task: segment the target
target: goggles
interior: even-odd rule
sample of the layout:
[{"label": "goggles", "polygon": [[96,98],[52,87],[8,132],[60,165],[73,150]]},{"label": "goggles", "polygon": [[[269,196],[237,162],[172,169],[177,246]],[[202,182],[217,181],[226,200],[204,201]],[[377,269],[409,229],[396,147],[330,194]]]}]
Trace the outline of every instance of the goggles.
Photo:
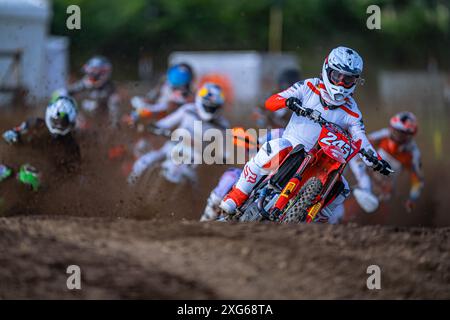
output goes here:
[{"label": "goggles", "polygon": [[219,109],[219,105],[205,105],[204,103],[203,108],[204,108],[206,112],[213,114],[217,112]]},{"label": "goggles", "polygon": [[335,85],[342,86],[345,88],[350,88],[355,85],[359,77],[359,76],[350,75],[346,75],[336,70],[332,69],[330,69],[329,74],[329,78],[331,82]]},{"label": "goggles", "polygon": [[66,115],[62,117],[53,118],[50,120],[53,127],[58,129],[62,130],[66,129],[71,126],[67,115]]},{"label": "goggles", "polygon": [[414,134],[412,133],[408,133],[391,127],[391,136],[394,141],[401,144],[409,142],[413,138]]}]

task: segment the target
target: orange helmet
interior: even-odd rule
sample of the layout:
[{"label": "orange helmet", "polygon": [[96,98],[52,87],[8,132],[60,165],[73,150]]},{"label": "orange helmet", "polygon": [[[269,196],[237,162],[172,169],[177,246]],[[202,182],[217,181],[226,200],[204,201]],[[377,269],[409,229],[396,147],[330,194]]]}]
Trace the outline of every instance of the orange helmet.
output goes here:
[{"label": "orange helmet", "polygon": [[390,126],[393,140],[394,140],[400,143],[404,143],[409,141],[416,134],[418,130],[418,124],[416,116],[413,113],[405,111],[406,112],[400,112],[393,116],[390,120]]}]

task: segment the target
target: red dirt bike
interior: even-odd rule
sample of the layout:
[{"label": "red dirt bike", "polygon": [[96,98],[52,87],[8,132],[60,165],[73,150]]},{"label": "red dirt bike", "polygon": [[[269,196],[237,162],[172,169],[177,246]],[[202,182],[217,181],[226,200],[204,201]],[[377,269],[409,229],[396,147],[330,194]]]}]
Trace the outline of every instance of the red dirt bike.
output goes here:
[{"label": "red dirt bike", "polygon": [[305,152],[303,144],[296,146],[283,161],[276,172],[262,178],[257,185],[246,202],[237,210],[237,214],[233,216],[232,220],[245,221],[258,221],[269,220],[284,223],[294,222],[301,223],[310,223],[315,221],[319,212],[324,209],[343,191],[344,187],[341,177],[346,166],[353,157],[359,153],[363,155],[376,165],[381,164],[373,152],[368,152],[361,148],[361,139],[355,142],[347,131],[335,124],[324,119],[319,111],[305,108],[297,104],[296,113],[309,119],[321,125],[322,130],[316,143],[309,152]]}]

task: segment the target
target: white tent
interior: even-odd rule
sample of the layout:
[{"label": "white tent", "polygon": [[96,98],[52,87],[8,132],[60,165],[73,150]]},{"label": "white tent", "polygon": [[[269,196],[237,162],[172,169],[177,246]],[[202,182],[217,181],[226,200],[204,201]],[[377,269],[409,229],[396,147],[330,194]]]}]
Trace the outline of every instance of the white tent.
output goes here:
[{"label": "white tent", "polygon": [[[53,37],[48,37],[48,28],[51,16],[50,2],[46,0],[0,0],[0,53],[4,53],[0,57],[0,85],[14,86],[19,85],[28,91],[27,101],[31,102],[48,97],[49,93],[57,87],[64,86],[64,83],[50,82],[46,79],[52,78],[65,79],[67,75],[67,64],[66,60],[67,41],[59,41]],[[20,61],[15,75],[10,75],[12,60],[9,54],[13,52],[21,52]],[[60,64],[59,74],[54,76],[48,74],[48,70],[56,70],[54,61]],[[55,55],[62,54],[64,58],[51,58]],[[0,103],[5,101],[6,97],[0,98]]]}]

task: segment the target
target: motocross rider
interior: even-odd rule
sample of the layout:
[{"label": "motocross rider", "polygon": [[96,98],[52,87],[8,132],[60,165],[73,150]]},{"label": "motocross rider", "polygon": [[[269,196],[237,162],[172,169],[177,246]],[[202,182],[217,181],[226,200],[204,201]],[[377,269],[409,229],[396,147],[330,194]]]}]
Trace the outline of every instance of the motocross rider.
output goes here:
[{"label": "motocross rider", "polygon": [[70,174],[76,171],[79,165],[81,158],[79,146],[72,134],[72,130],[76,124],[77,110],[75,100],[67,96],[60,96],[46,107],[45,119],[39,118],[31,118],[23,122],[18,126],[3,133],[3,138],[9,145],[19,145],[28,144],[34,150],[43,150],[42,154],[48,158],[49,162],[56,171]]},{"label": "motocross rider", "polygon": [[[132,111],[129,115],[124,115],[123,120],[126,124],[136,128],[138,133],[136,140],[130,149],[132,150],[133,162],[138,158],[153,149],[151,139],[145,131],[146,124],[162,118],[182,105],[193,101],[193,95],[192,91],[194,76],[192,69],[189,64],[183,63],[172,65],[167,71],[165,77],[162,78],[159,85],[145,96],[135,96],[131,99]],[[123,169],[124,173],[128,176],[130,168],[127,163]]]},{"label": "motocross rider", "polygon": [[[195,102],[185,104],[169,115],[157,121],[153,130],[157,134],[164,131],[166,132],[176,128],[189,132],[190,136],[196,139],[203,137],[194,137],[194,122],[201,121],[203,131],[213,128],[224,130],[229,128],[229,122],[222,116],[220,112],[225,102],[223,91],[219,86],[213,83],[205,83],[198,91],[195,98]],[[134,164],[127,181],[131,184],[135,183],[140,176],[150,167],[155,163],[171,157],[172,152],[175,145],[173,141],[168,141],[158,150],[151,151],[139,158]],[[177,165],[172,162],[170,171],[174,173],[174,182],[178,182],[176,179]],[[164,135],[169,136],[170,132]]]},{"label": "motocross rider", "polygon": [[[389,127],[371,133],[368,136],[371,143],[375,145],[379,154],[391,164],[396,173],[395,177],[397,177],[403,167],[410,172],[411,178],[411,185],[408,199],[405,202],[405,207],[408,212],[412,211],[414,205],[419,198],[424,185],[424,178],[421,166],[421,158],[420,151],[414,139],[418,129],[418,123],[415,115],[410,112],[399,112],[390,119]],[[361,162],[357,159],[350,162],[350,167],[358,182],[358,186],[353,192],[357,201],[364,210],[368,212],[373,212],[378,208],[379,200],[388,200],[391,196],[394,190],[393,186],[396,179],[387,182],[386,189],[381,191],[387,193],[384,195],[380,195],[381,199],[372,193],[372,184],[369,176]]]},{"label": "motocross rider", "polygon": [[[219,205],[224,196],[228,193],[238,180],[242,172],[242,168],[233,167],[226,170],[219,179],[219,181],[208,197],[206,206],[202,215],[199,221],[211,221],[217,219],[220,213]],[[256,119],[256,123],[259,128],[273,128],[267,136],[258,138],[257,144],[261,145],[265,142],[273,139],[280,138],[289,119],[289,114],[287,109],[280,109],[274,112],[267,110],[259,106],[254,109],[254,116]],[[299,81],[301,77],[299,70],[290,68],[282,71],[277,79],[277,92],[285,90],[295,83]],[[254,138],[247,136],[242,128],[235,128],[232,133],[234,140],[236,146],[248,149],[252,149],[257,147],[250,144],[241,142],[247,140]]]},{"label": "motocross rider", "polygon": [[133,108],[129,121],[131,124],[135,124],[139,120],[143,118],[148,118],[155,114],[165,114],[185,104],[194,100],[192,90],[194,78],[194,74],[191,66],[186,63],[181,63],[171,66],[167,71],[166,76],[162,84],[155,90],[150,91],[145,97],[135,96],[131,99],[131,104]]},{"label": "motocross rider", "polygon": [[[81,98],[81,109],[86,115],[93,116],[101,116],[107,112],[110,124],[117,125],[119,120],[119,109],[120,99],[115,86],[112,80],[112,64],[108,59],[102,56],[94,56],[87,61],[82,67],[83,77],[78,81],[64,89],[56,91],[55,95],[68,95]],[[78,121],[81,128],[89,127],[88,119],[80,114]]]},{"label": "motocross rider", "polygon": [[[218,183],[211,192],[207,200],[207,204],[199,221],[212,221],[217,219],[220,214],[219,206],[221,201],[225,196],[237,182],[242,172],[242,168],[232,167],[226,170],[219,179]],[[234,145],[240,148],[244,148],[248,155],[249,151],[257,149],[259,145],[261,145],[270,140],[279,138],[283,135],[284,128],[271,129],[266,136],[260,137],[256,140],[252,135],[247,134],[243,128],[238,127],[232,129],[233,141]]]},{"label": "motocross rider", "polygon": [[[293,110],[297,109],[296,104],[320,112],[323,118],[340,126],[349,131],[355,140],[361,139],[363,148],[378,154],[367,139],[361,113],[353,97],[353,93],[363,70],[363,60],[355,50],[341,46],[332,50],[323,63],[321,78],[311,78],[296,83],[286,90],[270,97],[266,102],[266,108],[273,112],[286,107]],[[280,163],[294,147],[300,144],[308,151],[312,148],[318,139],[321,130],[321,126],[307,118],[293,113],[282,137],[265,143],[256,155],[246,165],[237,183],[221,202],[220,207],[226,214],[233,215],[236,209],[246,201],[254,187],[262,176],[277,168]],[[343,204],[349,193],[348,183],[343,179],[344,191],[337,195],[333,201],[319,213],[316,221],[325,222],[334,217],[342,215],[344,210]],[[377,164],[363,157],[363,161],[374,169],[385,175],[390,173],[390,167],[388,163],[380,158]]]}]

